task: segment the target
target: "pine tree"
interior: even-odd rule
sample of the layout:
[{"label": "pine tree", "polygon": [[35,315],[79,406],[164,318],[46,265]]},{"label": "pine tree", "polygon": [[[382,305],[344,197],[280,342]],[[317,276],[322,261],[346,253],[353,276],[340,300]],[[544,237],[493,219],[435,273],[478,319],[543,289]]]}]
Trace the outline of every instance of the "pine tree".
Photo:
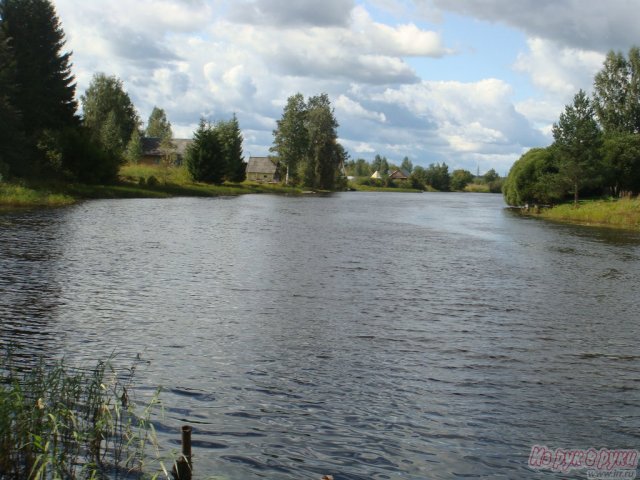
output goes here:
[{"label": "pine tree", "polygon": [[75,81],[71,71],[70,53],[64,52],[65,36],[53,4],[48,0],[0,0],[0,10],[1,26],[15,57],[17,90],[15,98],[15,105],[22,114],[24,128],[28,134],[36,136],[44,129],[56,129],[79,124],[76,116],[77,104],[75,98]]}]

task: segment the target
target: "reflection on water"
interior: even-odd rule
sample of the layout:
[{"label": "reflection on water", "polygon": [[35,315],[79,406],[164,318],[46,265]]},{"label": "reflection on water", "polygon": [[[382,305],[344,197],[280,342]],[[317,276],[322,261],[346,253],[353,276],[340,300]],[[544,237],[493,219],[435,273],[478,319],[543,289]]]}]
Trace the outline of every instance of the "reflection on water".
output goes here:
[{"label": "reflection on water", "polygon": [[16,341],[24,351],[44,351],[78,360],[104,358],[116,350],[125,363],[138,354],[151,363],[140,378],[149,388],[161,384],[167,416],[157,422],[164,441],[175,447],[177,427],[184,422],[193,423],[197,471],[237,478],[316,478],[331,472],[337,479],[511,478],[541,478],[526,467],[530,446],[636,448],[639,439],[640,367],[637,344],[640,235],[554,224],[516,217],[504,209],[500,196],[465,194],[382,194],[348,193],[322,197],[243,196],[239,198],[99,201],[59,210],[0,215],[0,341]]}]

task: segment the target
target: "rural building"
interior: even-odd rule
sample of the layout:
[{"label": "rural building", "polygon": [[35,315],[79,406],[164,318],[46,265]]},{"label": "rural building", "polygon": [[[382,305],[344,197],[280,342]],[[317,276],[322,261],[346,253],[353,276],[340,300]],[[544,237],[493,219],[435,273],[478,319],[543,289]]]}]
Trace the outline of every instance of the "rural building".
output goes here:
[{"label": "rural building", "polygon": [[370,178],[375,179],[382,179],[382,176],[378,170],[376,170],[371,176]]},{"label": "rural building", "polygon": [[[157,137],[141,137],[142,153],[139,163],[149,165],[159,165],[161,162],[165,154],[160,147],[161,143],[161,138]],[[182,164],[187,147],[193,141],[190,139],[172,139],[172,142],[175,148],[174,153],[173,163],[177,165]]]},{"label": "rural building", "polygon": [[400,169],[395,169],[389,176],[390,179],[395,180],[406,180],[410,177],[409,176],[406,172]]},{"label": "rural building", "polygon": [[277,166],[275,159],[268,157],[250,157],[246,169],[246,179],[250,181],[267,182],[278,182],[280,179]]}]

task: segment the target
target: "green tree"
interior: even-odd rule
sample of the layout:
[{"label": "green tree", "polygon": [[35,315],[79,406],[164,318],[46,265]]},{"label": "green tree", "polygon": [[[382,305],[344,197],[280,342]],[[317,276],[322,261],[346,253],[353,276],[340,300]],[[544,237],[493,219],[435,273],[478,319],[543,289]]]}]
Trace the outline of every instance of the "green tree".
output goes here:
[{"label": "green tree", "polygon": [[243,139],[242,133],[235,113],[231,120],[217,123],[215,129],[225,160],[227,170],[225,175],[228,181],[238,183],[243,182],[246,178],[246,164],[243,158],[243,151],[242,147]]},{"label": "green tree", "polygon": [[193,140],[186,151],[185,158],[188,170],[192,179],[196,181],[208,183],[222,183],[226,172],[226,165],[224,155],[219,141],[219,137],[212,125],[203,119],[201,119],[198,128],[194,134]]},{"label": "green tree", "polygon": [[146,137],[164,138],[167,137],[171,139],[173,136],[171,124],[168,120],[164,110],[155,106],[154,107],[149,117],[146,130]]},{"label": "green tree", "polygon": [[426,170],[421,166],[419,165],[414,167],[409,179],[411,183],[413,188],[418,189],[424,189],[427,184],[427,177]]},{"label": "green tree", "polygon": [[5,38],[3,31],[0,27],[0,125],[3,125],[0,129],[0,180],[11,174],[25,174],[24,170],[25,138],[22,126],[22,119],[14,103],[17,87],[15,77],[15,64],[11,50]]},{"label": "green tree", "polygon": [[626,192],[630,192],[636,194],[640,193],[640,135],[632,133],[621,133],[616,135],[610,135],[605,137],[602,149],[603,159],[605,171],[605,180],[612,194],[618,196]]},{"label": "green tree", "polygon": [[309,147],[309,134],[306,124],[307,107],[304,97],[301,93],[296,93],[288,98],[281,119],[277,121],[277,128],[273,131],[274,139],[274,143],[270,151],[277,154],[279,163],[285,168],[285,183],[289,183],[289,181],[297,182],[300,178],[298,173],[300,164],[306,159]]},{"label": "green tree", "polygon": [[556,153],[552,147],[546,148],[533,148],[523,155],[512,166],[504,183],[502,191],[507,204],[517,206],[524,205],[528,203],[539,204],[551,204],[564,198],[566,190],[566,183],[559,172],[559,164]]},{"label": "green tree", "polygon": [[352,160],[345,166],[349,175],[353,175],[355,177],[366,177],[370,176],[373,172],[371,169],[371,165],[363,158],[359,158],[356,160]]},{"label": "green tree", "polygon": [[373,171],[378,171],[382,176],[388,175],[389,171],[389,164],[387,158],[378,154],[376,154],[372,162],[371,166]]},{"label": "green tree", "polygon": [[307,167],[305,171],[305,183],[309,186],[322,189],[334,189],[339,166],[343,157],[340,147],[337,141],[337,131],[338,123],[336,119],[327,94],[325,93],[309,98],[307,104],[307,112],[305,125],[308,133],[309,143],[309,151],[307,157]]},{"label": "green tree", "polygon": [[425,183],[440,191],[449,191],[450,187],[450,175],[448,171],[448,166],[444,162],[442,163],[430,164],[425,171]]},{"label": "green tree", "polygon": [[[118,152],[122,154],[133,133],[139,126],[139,118],[135,108],[129,96],[124,90],[122,82],[114,76],[108,76],[103,73],[96,73],[90,85],[81,99],[83,110],[83,123],[92,133],[95,139],[102,144],[105,149]],[[110,143],[102,143],[106,141]]]},{"label": "green tree", "polygon": [[467,170],[461,169],[457,169],[452,172],[450,182],[450,186],[451,190],[458,191],[464,190],[467,185],[473,181],[474,177],[472,173]]},{"label": "green tree", "polygon": [[629,50],[628,59],[620,52],[609,51],[602,69],[594,76],[594,109],[598,120],[605,134],[609,135],[621,133],[640,133],[640,50],[637,46]]},{"label": "green tree", "polygon": [[79,123],[76,116],[77,104],[75,98],[75,80],[71,70],[70,53],[64,52],[65,36],[53,4],[48,0],[0,0],[0,27],[8,41],[14,57],[16,81],[15,106],[21,113],[25,130],[31,136],[37,137],[43,130],[63,128],[67,126],[75,126]]},{"label": "green tree", "polygon": [[594,109],[584,90],[580,90],[575,96],[572,104],[565,107],[565,111],[560,115],[559,122],[553,125],[554,146],[558,154],[560,165],[560,172],[565,176],[573,191],[574,203],[577,207],[579,196],[579,190],[596,176],[599,165],[599,150],[601,143],[601,132],[594,117]]},{"label": "green tree", "polygon": [[137,164],[142,156],[143,152],[142,141],[139,129],[135,128],[133,131],[130,139],[127,145],[125,153],[125,158],[129,163],[133,164]]},{"label": "green tree", "polygon": [[413,165],[410,159],[406,156],[405,156],[401,164],[400,168],[405,172],[408,174],[411,174],[413,170]]},{"label": "green tree", "polygon": [[483,175],[483,178],[484,182],[488,184],[493,182],[499,179],[500,177],[498,173],[492,168]]}]

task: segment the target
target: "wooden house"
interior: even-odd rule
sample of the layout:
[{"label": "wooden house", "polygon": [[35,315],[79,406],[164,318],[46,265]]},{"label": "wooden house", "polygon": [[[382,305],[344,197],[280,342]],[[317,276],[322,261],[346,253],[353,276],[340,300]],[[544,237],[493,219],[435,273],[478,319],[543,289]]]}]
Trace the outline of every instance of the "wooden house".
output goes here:
[{"label": "wooden house", "polygon": [[[167,152],[163,152],[161,146],[161,139],[157,137],[141,137],[142,153],[138,163],[148,165],[160,165]],[[172,143],[175,149],[171,152],[172,158],[172,163],[176,165],[181,165],[187,148],[192,141],[191,139],[172,139]]]},{"label": "wooden house", "polygon": [[406,180],[410,177],[407,173],[400,169],[395,169],[389,176],[390,179],[395,180]]},{"label": "wooden house", "polygon": [[269,157],[250,157],[247,164],[246,171],[246,179],[250,181],[265,182],[276,182],[280,181],[280,178],[277,165],[276,160]]}]

